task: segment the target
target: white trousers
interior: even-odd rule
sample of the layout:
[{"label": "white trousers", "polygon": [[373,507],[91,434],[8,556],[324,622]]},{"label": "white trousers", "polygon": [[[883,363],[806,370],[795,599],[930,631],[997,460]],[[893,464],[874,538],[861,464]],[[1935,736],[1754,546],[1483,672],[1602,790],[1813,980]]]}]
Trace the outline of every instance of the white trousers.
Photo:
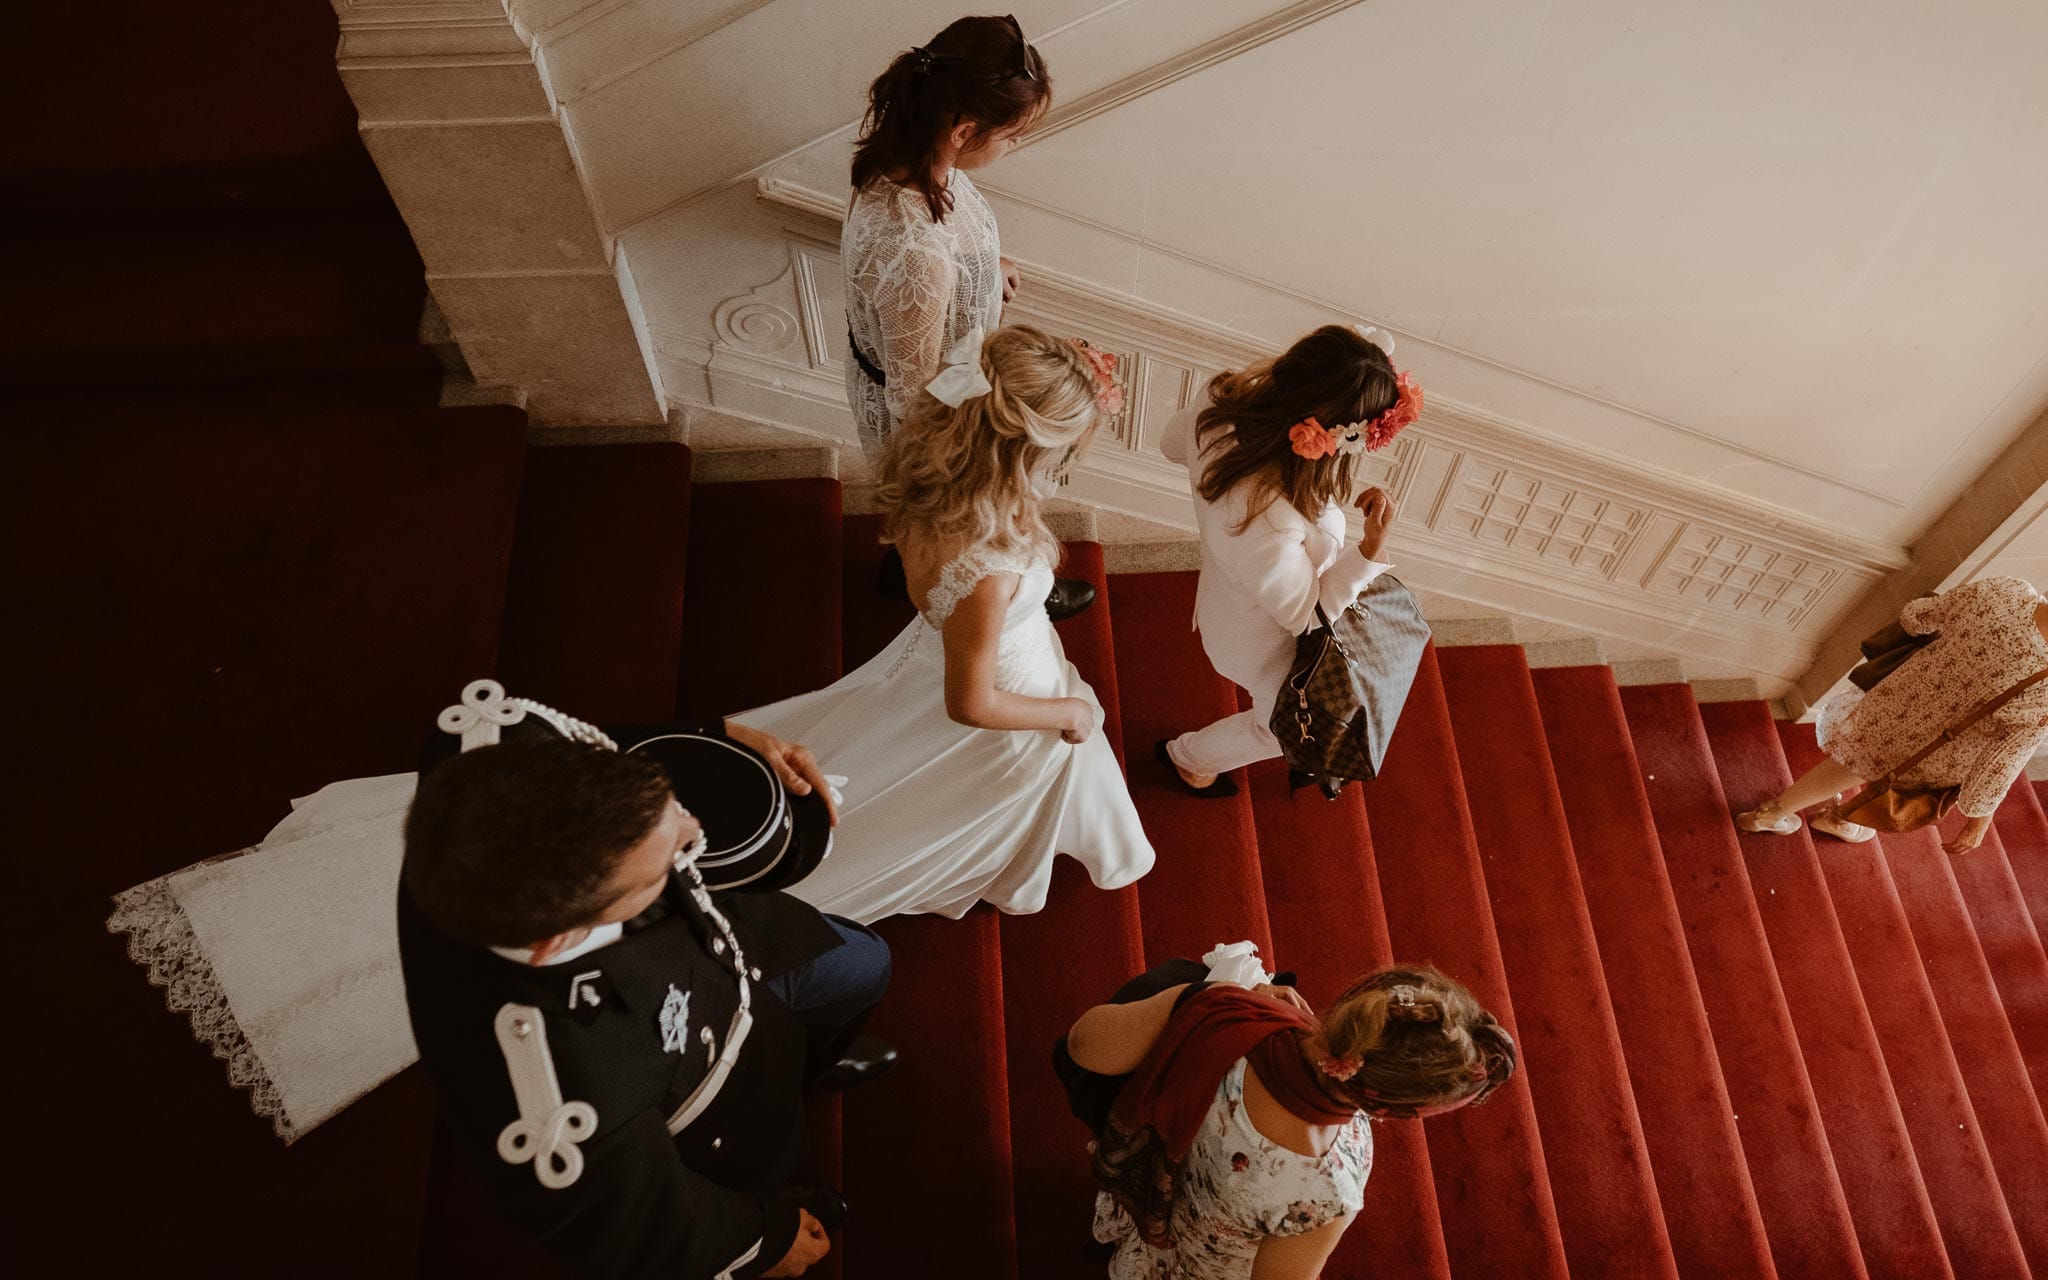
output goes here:
[{"label": "white trousers", "polygon": [[1184,734],[1169,743],[1169,754],[1185,771],[1195,774],[1221,773],[1282,754],[1278,742],[1268,727],[1279,690],[1292,668],[1294,641],[1277,627],[1271,627],[1271,642],[1246,644],[1243,637],[1233,636],[1234,643],[1213,643],[1209,631],[1203,633],[1204,647],[1217,671],[1249,693],[1253,708],[1222,718],[1198,730]]}]

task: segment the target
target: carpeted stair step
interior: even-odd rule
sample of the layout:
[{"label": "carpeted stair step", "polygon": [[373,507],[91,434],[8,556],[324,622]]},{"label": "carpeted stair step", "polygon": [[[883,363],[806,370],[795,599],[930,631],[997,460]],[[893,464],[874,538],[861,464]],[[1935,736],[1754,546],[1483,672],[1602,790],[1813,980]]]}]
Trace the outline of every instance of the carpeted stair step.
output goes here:
[{"label": "carpeted stair step", "polygon": [[419,259],[402,220],[388,207],[179,217],[77,216],[15,222],[0,237],[0,271],[9,282],[11,304],[0,317],[0,386],[35,387],[179,384],[337,372],[364,373],[438,370],[437,358],[416,340],[425,289]]},{"label": "carpeted stair step", "polygon": [[1532,673],[1551,761],[1601,959],[1675,1264],[1686,1280],[1724,1280],[1775,1275],[1770,1250],[1686,940],[1612,671],[1602,666],[1540,670]]},{"label": "carpeted stair step", "polygon": [[889,1075],[844,1096],[843,1113],[845,1192],[855,1212],[845,1232],[843,1272],[851,1280],[891,1280],[906,1276],[1018,1277],[998,915],[979,906],[958,922],[932,915],[895,917],[876,926],[893,951],[894,969],[890,991],[869,1029],[899,1046],[903,1057]]},{"label": "carpeted stair step", "polygon": [[692,489],[684,637],[677,710],[683,716],[726,715],[823,687],[840,676],[842,648],[842,530],[840,489],[837,480],[808,478],[695,485]]},{"label": "carpeted stair step", "polygon": [[[1051,1047],[1083,1009],[1102,1000],[1145,966],[1136,887],[1107,892],[1095,888],[1079,861],[1059,858],[1044,911],[1000,920],[1010,1128],[1013,1151],[1019,1274],[1032,1280],[1100,1276],[1101,1264],[1088,1258],[1094,1184],[1090,1173],[1087,1129],[1070,1115],[1064,1091],[1050,1069]],[[1069,543],[1060,573],[1094,583],[1099,593],[1094,606],[1058,626],[1063,648],[1104,706],[1105,722],[1100,729],[1113,745],[1121,745],[1113,639],[1114,614],[1099,543]]]},{"label": "carpeted stair step", "polygon": [[[1945,855],[1928,831],[1852,845],[1812,833],[1846,930],[1852,920],[1867,927],[1865,936],[1851,936],[1892,1075],[1956,1276],[2023,1276],[2048,1261],[2048,1198],[2038,1197],[2034,1172],[2048,1166],[2048,1134],[1994,994],[1984,1008],[1962,1009],[1992,986]],[[1789,765],[1784,781],[1822,760],[1810,725],[1777,725]]]},{"label": "carpeted stair step", "polygon": [[[1426,651],[1379,777],[1372,782],[1366,806],[1393,952],[1404,960],[1430,962],[1463,981],[1501,1022],[1520,1037],[1494,926],[1490,893],[1461,785],[1460,766],[1434,648]],[[1430,1121],[1425,1127],[1447,1251],[1456,1276],[1562,1277],[1569,1271],[1526,1074],[1479,1107],[1464,1109]],[[1530,1075],[1547,1065],[1525,1057]]]},{"label": "carpeted stair step", "polygon": [[2002,833],[1995,824],[1977,850],[1949,861],[1950,869],[1967,908],[1976,936],[1996,985],[2001,1004],[2038,1099],[2048,1078],[2048,959],[2017,882]]},{"label": "carpeted stair step", "polygon": [[[1941,1027],[1938,996],[1928,982],[1888,868],[1874,845],[1848,845],[1808,829],[1786,836],[1759,836],[1752,839],[1817,857],[1847,943],[1912,1145],[1915,1162],[1940,1231],[1949,1267],[1958,1276],[2026,1276],[2028,1267],[1975,1117],[1955,1055]],[[1788,732],[1786,764],[1773,768],[1759,743],[1745,743],[1744,786],[1728,783],[1731,796],[1761,788],[1774,794],[1819,758],[1818,750],[1799,750]]]},{"label": "carpeted stair step", "polygon": [[[2029,886],[2024,872],[2048,863],[2048,824],[2031,785],[2023,777],[2008,792],[1995,815],[1994,829],[2003,858],[2005,876],[1988,876],[1978,868],[1957,866],[1958,879],[1970,901],[1979,934],[2030,1071],[2036,1096],[2048,1109],[2048,1061],[2044,1061],[2041,1026],[2048,1021],[2048,976],[2033,977],[2033,950],[2048,946],[2030,901]],[[2039,887],[2048,895],[2048,876]]]},{"label": "carpeted stair step", "polygon": [[[1836,1169],[1847,1200],[1866,1267],[1873,1279],[1938,1276],[1949,1273],[1943,1242],[1858,978],[1811,844],[1769,835],[1738,834],[1729,820],[1725,829],[1738,840],[1785,1001],[1796,1031]],[[1706,704],[1698,709],[1729,807],[1744,810],[1773,795],[1789,782],[1768,709],[1756,702]]]},{"label": "carpeted stair step", "polygon": [[1550,1180],[1568,1259],[1575,1278],[1678,1276],[1633,1095],[1527,662],[1520,646],[1475,646],[1439,650],[1438,655],[1468,809],[1483,860],[1503,962],[1521,1012],[1518,1022]]},{"label": "carpeted stair step", "polygon": [[1669,881],[1684,925],[1700,995],[1708,1013],[1718,1057],[1777,1271],[1784,1280],[1830,1280],[1867,1275],[1795,1031],[1691,687],[1671,684],[1625,688],[1620,694]]},{"label": "carpeted stair step", "polygon": [[1272,954],[1250,800],[1243,794],[1224,799],[1200,799],[1181,792],[1152,754],[1155,743],[1237,712],[1236,688],[1214,672],[1191,625],[1196,577],[1193,573],[1118,574],[1109,581],[1119,610],[1114,642],[1125,750],[1133,799],[1159,857],[1154,870],[1138,885],[1146,958],[1151,965],[1176,957],[1199,957],[1218,943],[1250,939]]},{"label": "carpeted stair step", "polygon": [[[1278,759],[1252,765],[1248,773],[1266,903],[1273,936],[1269,965],[1298,972],[1301,993],[1318,1009],[1326,1008],[1360,975],[1393,959],[1369,828],[1359,787],[1349,787],[1333,802],[1312,787],[1289,792],[1287,766]],[[1347,1231],[1327,1269],[1332,1280],[1449,1280],[1450,1273],[1422,1121],[1392,1119],[1375,1122],[1373,1166],[1355,1228]]]},{"label": "carpeted stair step", "polygon": [[[2032,783],[2022,777],[2007,794],[1993,819],[2014,878],[2037,938],[2048,946],[2048,816],[2044,816],[2041,788],[2048,784]],[[2048,1098],[2039,1088],[2041,1081],[2037,1079],[2037,1094]]]},{"label": "carpeted stair step", "polygon": [[871,658],[899,634],[917,612],[905,598],[881,599],[876,591],[876,572],[884,551],[879,539],[882,518],[876,515],[847,516],[844,520],[842,590],[847,606],[842,630],[845,668],[851,671]]},{"label": "carpeted stair step", "polygon": [[508,689],[596,723],[656,723],[669,719],[676,705],[683,638],[683,607],[691,503],[689,450],[678,443],[649,443],[530,449],[526,458],[500,668]]},{"label": "carpeted stair step", "polygon": [[[869,1029],[900,1046],[899,1064],[879,1081],[846,1094],[842,1102],[842,1170],[854,1215],[845,1233],[842,1271],[851,1280],[954,1274],[999,1279],[1018,1276],[999,916],[980,906],[958,922],[934,915],[898,916],[876,926],[891,947],[894,967],[890,990]],[[843,528],[850,553],[841,564],[837,537],[830,565],[835,596],[845,583],[843,616],[833,630],[833,673],[791,692],[822,686],[837,674],[839,651],[850,667],[865,659],[869,637],[877,648],[912,616],[907,602],[882,600],[873,589],[876,520],[858,518],[841,523],[835,484],[830,510],[835,534]],[[786,548],[803,545],[785,537]]]},{"label": "carpeted stair step", "polygon": [[[9,696],[10,724],[37,747],[10,760],[10,837],[36,856],[19,859],[8,892],[39,905],[25,916],[19,945],[62,976],[51,1032],[38,1037],[35,1101],[14,1122],[42,1170],[15,1205],[38,1227],[18,1234],[14,1270],[33,1275],[75,1272],[83,1240],[100,1266],[129,1272],[249,1274],[321,1240],[323,1267],[339,1274],[408,1275],[416,1267],[430,1165],[433,1101],[422,1073],[405,1072],[287,1150],[212,1055],[104,928],[112,893],[257,840],[302,797],[337,779],[410,770],[437,711],[496,660],[524,444],[524,416],[511,410],[359,412],[318,407],[318,399],[207,407],[96,395],[39,399],[33,412],[9,406],[0,440],[0,539],[6,544],[4,669],[21,674]],[[105,1157],[133,1145],[139,1113],[178,1165]],[[100,1208],[81,1209],[80,1188],[92,1188]]]}]

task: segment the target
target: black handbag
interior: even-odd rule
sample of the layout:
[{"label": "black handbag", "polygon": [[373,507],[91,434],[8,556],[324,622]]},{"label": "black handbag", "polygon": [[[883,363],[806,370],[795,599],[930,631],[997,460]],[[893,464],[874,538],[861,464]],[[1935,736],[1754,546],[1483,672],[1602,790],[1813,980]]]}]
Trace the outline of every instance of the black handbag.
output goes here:
[{"label": "black handbag", "polygon": [[1332,619],[1317,607],[1318,626],[1298,638],[1294,663],[1276,701],[1269,725],[1292,771],[1313,782],[1333,800],[1348,782],[1375,778],[1432,633],[1413,594],[1391,574],[1382,574],[1371,582],[1356,600]]}]

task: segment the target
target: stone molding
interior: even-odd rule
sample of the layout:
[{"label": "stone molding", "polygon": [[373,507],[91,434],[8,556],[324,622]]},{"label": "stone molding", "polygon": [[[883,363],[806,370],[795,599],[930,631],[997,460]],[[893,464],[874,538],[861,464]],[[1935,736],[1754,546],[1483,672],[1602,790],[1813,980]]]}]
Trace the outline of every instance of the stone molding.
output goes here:
[{"label": "stone molding", "polygon": [[[1467,405],[1432,398],[1417,426],[1369,462],[1368,478],[1393,492],[1403,511],[1393,549],[1419,580],[1474,603],[1700,659],[1730,679],[1750,678],[1770,698],[1789,692],[1841,618],[1882,580],[1910,563],[1902,550],[1856,539],[1788,512],[1564,441]],[[1084,501],[1186,529],[1193,524],[1186,471],[1158,454],[1157,439],[1168,417],[1195,398],[1213,372],[1267,357],[1272,349],[1252,336],[1039,266],[1026,264],[1031,287],[1009,309],[1014,319],[1081,335],[1118,354],[1129,392],[1124,418],[1073,472],[1069,492]],[[757,205],[779,225],[788,258],[779,275],[717,304],[707,369],[714,408],[843,438],[848,434],[838,284],[839,202],[785,182],[764,179],[757,187]]]},{"label": "stone molding", "polygon": [[359,111],[361,134],[422,256],[429,288],[478,383],[509,387],[538,424],[657,423],[666,419],[665,396],[628,264],[593,205],[570,132],[551,91],[544,61],[505,0],[334,0],[341,28],[336,65]]}]

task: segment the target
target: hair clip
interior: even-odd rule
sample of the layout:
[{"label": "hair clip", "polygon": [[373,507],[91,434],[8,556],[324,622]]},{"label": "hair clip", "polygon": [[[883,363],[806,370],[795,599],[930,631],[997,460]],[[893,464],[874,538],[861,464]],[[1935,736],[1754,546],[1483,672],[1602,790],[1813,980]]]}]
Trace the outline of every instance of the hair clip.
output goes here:
[{"label": "hair clip", "polygon": [[1324,1075],[1337,1082],[1346,1082],[1354,1077],[1362,1065],[1362,1060],[1358,1054],[1339,1058],[1324,1053],[1319,1059],[1318,1066]]},{"label": "hair clip", "polygon": [[1116,381],[1117,357],[1112,353],[1094,346],[1082,338],[1070,338],[1069,342],[1081,352],[1093,371],[1098,389],[1096,402],[1099,412],[1106,416],[1114,416],[1122,411],[1125,402],[1124,389]]}]

